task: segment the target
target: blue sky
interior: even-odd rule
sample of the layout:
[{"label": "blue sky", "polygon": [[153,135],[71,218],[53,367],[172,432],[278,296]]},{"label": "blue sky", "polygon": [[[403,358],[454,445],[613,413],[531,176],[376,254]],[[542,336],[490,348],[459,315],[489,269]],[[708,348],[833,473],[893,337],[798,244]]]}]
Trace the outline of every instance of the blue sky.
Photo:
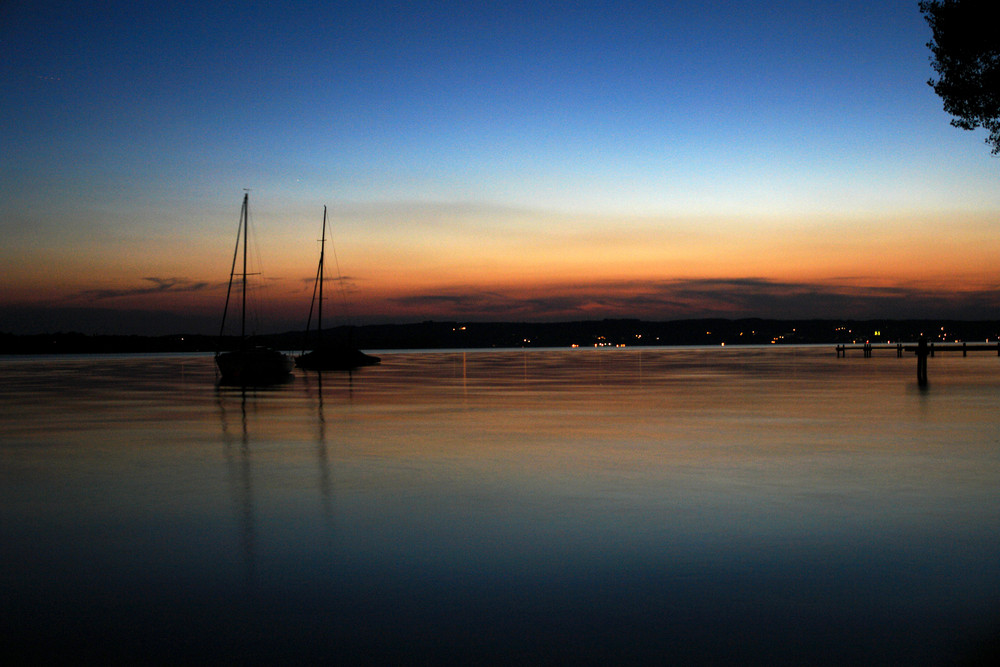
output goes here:
[{"label": "blue sky", "polygon": [[[537,319],[635,315],[665,319],[706,314],[772,316],[719,306],[632,313],[635,285],[649,284],[648,295],[687,280],[752,281],[819,286],[860,299],[880,287],[942,289],[947,279],[978,297],[967,316],[983,316],[982,294],[998,284],[992,222],[1000,208],[996,163],[981,135],[953,129],[929,85],[929,31],[914,2],[385,2],[157,3],[112,1],[100,3],[8,2],[0,4],[0,84],[3,88],[0,222],[8,284],[9,329],[42,327],[23,313],[91,308],[211,316],[213,299],[187,301],[177,285],[214,285],[225,271],[242,188],[251,188],[268,263],[278,284],[274,307],[281,326],[297,319],[323,204],[330,205],[336,239],[365,321],[443,318]],[[487,294],[501,295],[491,306],[417,311],[403,306]],[[545,308],[583,287],[594,297],[566,310]],[[879,299],[837,318],[873,314]],[[130,292],[143,301],[88,295]],[[943,225],[958,239],[934,238]],[[150,283],[169,286],[156,294],[143,289]],[[794,299],[781,312],[795,314]]]}]

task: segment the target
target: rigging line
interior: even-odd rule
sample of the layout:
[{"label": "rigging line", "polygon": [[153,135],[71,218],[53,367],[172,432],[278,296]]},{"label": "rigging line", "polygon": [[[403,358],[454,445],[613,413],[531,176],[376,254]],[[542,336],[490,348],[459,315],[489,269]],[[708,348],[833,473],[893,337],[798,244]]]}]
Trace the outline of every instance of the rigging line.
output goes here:
[{"label": "rigging line", "polygon": [[[255,336],[263,333],[264,309],[265,282],[263,278],[259,278],[253,282],[248,284],[249,289],[247,310],[250,317],[252,331]],[[258,237],[258,232],[253,215],[248,211],[247,216],[247,223],[250,234],[250,249],[252,257],[253,271],[248,271],[247,276],[253,275],[260,276],[264,275],[263,264]]]},{"label": "rigging line", "polygon": [[337,271],[337,279],[342,301],[342,311],[346,316],[347,310],[347,295],[343,277],[339,265],[339,261],[336,250],[335,244],[331,238],[330,244],[332,249],[335,261],[335,267]]},{"label": "rigging line", "polygon": [[233,277],[235,276],[235,269],[240,246],[240,239],[244,222],[243,211],[241,209],[233,257],[229,281],[224,308],[217,346],[216,354],[218,355],[220,351],[218,348],[221,343],[221,339],[224,333],[225,324],[229,306],[232,288]]}]

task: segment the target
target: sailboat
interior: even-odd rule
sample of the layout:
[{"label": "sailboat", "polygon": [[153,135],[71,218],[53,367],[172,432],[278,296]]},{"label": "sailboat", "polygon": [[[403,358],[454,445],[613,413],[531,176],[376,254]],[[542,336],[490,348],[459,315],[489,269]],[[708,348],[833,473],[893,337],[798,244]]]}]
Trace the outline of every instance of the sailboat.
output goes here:
[{"label": "sailboat", "polygon": [[[277,350],[268,347],[252,345],[246,334],[246,317],[247,273],[248,211],[248,193],[245,193],[242,205],[236,243],[219,338],[221,344],[232,294],[234,280],[238,275],[241,279],[241,312],[239,348],[234,351],[216,352],[215,360],[220,376],[220,382],[228,384],[265,384],[279,382],[287,378],[292,371],[293,361],[290,357]],[[237,259],[242,244],[242,273],[236,273]]]},{"label": "sailboat", "polygon": [[306,334],[308,338],[314,307],[317,311],[317,324],[316,337],[319,343],[314,350],[304,353],[295,359],[295,366],[309,370],[348,370],[380,363],[380,358],[366,354],[351,345],[348,340],[337,343],[322,340],[322,316],[325,246],[327,209],[324,205],[321,243],[321,249],[313,295],[307,322]]}]

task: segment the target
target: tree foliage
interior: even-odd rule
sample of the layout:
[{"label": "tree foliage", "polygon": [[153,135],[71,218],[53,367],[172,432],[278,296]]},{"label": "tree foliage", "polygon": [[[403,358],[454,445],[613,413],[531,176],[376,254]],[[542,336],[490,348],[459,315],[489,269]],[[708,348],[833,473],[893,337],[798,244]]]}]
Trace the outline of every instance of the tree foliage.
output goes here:
[{"label": "tree foliage", "polygon": [[994,155],[1000,154],[1000,34],[996,20],[996,11],[1000,5],[994,0],[922,0],[919,4],[920,9],[932,30],[932,41],[926,45],[932,50],[932,66],[938,76],[936,81],[932,78],[927,82],[944,101],[944,110],[953,116],[951,125],[967,130],[983,127],[989,134],[986,142],[990,144]]}]

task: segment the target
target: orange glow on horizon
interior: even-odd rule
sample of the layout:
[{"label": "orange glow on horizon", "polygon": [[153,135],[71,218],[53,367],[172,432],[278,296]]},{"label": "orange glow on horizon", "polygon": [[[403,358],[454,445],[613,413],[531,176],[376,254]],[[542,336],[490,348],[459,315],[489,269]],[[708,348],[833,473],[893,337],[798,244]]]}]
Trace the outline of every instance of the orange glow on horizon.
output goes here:
[{"label": "orange glow on horizon", "polygon": [[[493,318],[684,317],[686,313],[707,311],[752,317],[759,293],[772,300],[800,296],[812,289],[852,299],[909,291],[959,293],[993,290],[1000,279],[1000,234],[987,214],[926,217],[917,220],[852,218],[845,221],[817,220],[797,224],[785,219],[734,224],[723,219],[675,220],[589,219],[576,226],[561,224],[498,224],[497,229],[458,225],[421,237],[340,226],[328,249],[327,274],[328,313],[371,320]],[[99,242],[30,251],[7,266],[2,303],[199,313],[208,317],[222,311],[236,228],[193,239],[174,238],[155,245],[130,237],[114,245]],[[318,259],[318,219],[310,218],[267,229],[254,253],[263,261],[261,302],[286,323],[305,321]],[[337,265],[343,277],[343,291],[337,279]]]}]

